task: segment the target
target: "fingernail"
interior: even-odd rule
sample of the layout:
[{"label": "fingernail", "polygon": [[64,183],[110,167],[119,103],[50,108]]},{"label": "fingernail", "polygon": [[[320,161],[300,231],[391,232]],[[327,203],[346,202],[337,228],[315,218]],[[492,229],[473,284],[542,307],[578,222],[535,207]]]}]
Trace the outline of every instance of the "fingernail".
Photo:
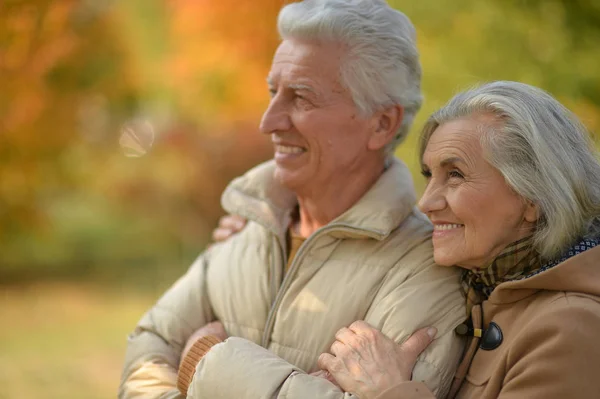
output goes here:
[{"label": "fingernail", "polygon": [[428,336],[432,339],[436,336],[437,332],[437,329],[434,327],[430,327],[427,331]]},{"label": "fingernail", "polygon": [[237,221],[235,222],[235,226],[238,230],[239,229],[243,228],[243,222],[241,221]]}]

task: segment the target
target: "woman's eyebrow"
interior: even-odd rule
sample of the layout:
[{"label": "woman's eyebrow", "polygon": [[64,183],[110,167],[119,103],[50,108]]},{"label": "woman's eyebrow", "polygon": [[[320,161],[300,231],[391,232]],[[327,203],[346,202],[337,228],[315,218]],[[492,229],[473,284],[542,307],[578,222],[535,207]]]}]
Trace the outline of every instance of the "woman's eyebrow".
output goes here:
[{"label": "woman's eyebrow", "polygon": [[446,166],[458,163],[462,163],[465,164],[465,162],[462,158],[458,157],[451,157],[443,159],[440,163],[441,168],[442,167],[446,167]]}]

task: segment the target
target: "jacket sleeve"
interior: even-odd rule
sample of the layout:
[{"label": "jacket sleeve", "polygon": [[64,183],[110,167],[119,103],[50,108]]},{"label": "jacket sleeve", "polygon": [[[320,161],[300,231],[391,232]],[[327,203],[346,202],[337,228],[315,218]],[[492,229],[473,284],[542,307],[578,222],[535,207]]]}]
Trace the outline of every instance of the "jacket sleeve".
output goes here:
[{"label": "jacket sleeve", "polygon": [[266,399],[304,399],[308,398],[331,399],[337,399],[356,398],[351,394],[345,393],[324,378],[311,376],[264,348],[250,341],[236,337],[230,337],[225,341],[212,347],[200,361],[188,390],[188,399],[212,398],[231,399],[247,398]]},{"label": "jacket sleeve", "polygon": [[600,316],[597,302],[589,299],[581,300],[577,305],[569,304],[571,296],[566,298],[567,303],[529,323],[529,328],[523,329],[516,338],[509,358],[508,370],[498,398],[503,399],[529,398],[534,399],[585,398],[600,397],[600,347],[598,343],[598,333],[600,329]]},{"label": "jacket sleeve", "polygon": [[454,333],[454,329],[466,319],[465,301],[460,284],[460,271],[453,267],[442,267],[435,264],[432,258],[431,240],[425,240],[406,253],[395,268],[390,270],[365,318],[366,321],[399,344],[403,343],[414,331],[427,326],[435,326],[438,331],[435,339],[419,357],[413,371],[412,381],[423,382],[437,398],[445,398],[453,381],[455,372],[462,356],[465,340]]},{"label": "jacket sleeve", "polygon": [[178,366],[182,349],[193,332],[213,320],[214,316],[207,296],[205,279],[208,262],[208,253],[204,253],[192,265],[186,274],[177,281],[141,319],[134,331],[128,339],[124,368],[121,378],[118,397],[122,399],[142,398],[147,399],[178,399],[183,397],[176,388]]}]

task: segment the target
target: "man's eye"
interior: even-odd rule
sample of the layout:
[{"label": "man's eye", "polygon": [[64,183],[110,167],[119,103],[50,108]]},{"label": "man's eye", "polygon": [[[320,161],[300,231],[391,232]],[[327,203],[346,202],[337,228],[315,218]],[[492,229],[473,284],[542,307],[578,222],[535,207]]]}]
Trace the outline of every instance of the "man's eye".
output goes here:
[{"label": "man's eye", "polygon": [[296,94],[294,97],[294,101],[297,105],[302,107],[306,109],[308,109],[312,108],[313,105],[309,100],[302,96]]},{"label": "man's eye", "polygon": [[275,97],[275,96],[277,93],[278,92],[274,89],[269,89],[269,94],[271,98]]},{"label": "man's eye", "polygon": [[427,179],[431,178],[432,174],[431,175],[431,171],[423,169],[422,168],[421,173],[426,179]]}]

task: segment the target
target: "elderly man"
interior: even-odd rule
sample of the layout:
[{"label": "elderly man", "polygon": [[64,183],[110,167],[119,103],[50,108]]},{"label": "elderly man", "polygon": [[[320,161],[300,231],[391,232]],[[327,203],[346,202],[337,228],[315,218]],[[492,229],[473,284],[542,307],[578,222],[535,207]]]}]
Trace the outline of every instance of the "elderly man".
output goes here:
[{"label": "elderly man", "polygon": [[[306,374],[315,370],[318,356],[329,348],[338,329],[363,319],[399,343],[420,327],[432,325],[438,329],[436,339],[416,364],[413,379],[424,381],[440,398],[446,394],[462,351],[462,343],[452,331],[464,319],[465,311],[456,269],[438,267],[433,263],[429,222],[415,208],[415,195],[408,168],[391,154],[404,138],[421,103],[420,72],[414,27],[405,15],[389,7],[383,0],[312,0],[286,5],[279,14],[278,27],[282,40],[276,52],[268,78],[271,101],[262,118],[260,130],[272,138],[275,158],[230,183],[221,200],[226,210],[250,220],[245,230],[201,254],[186,274],[144,315],[129,340],[119,398],[340,398],[348,396],[325,378]],[[219,319],[230,338],[212,333],[203,326]],[[191,336],[193,347],[181,354]]]}]

